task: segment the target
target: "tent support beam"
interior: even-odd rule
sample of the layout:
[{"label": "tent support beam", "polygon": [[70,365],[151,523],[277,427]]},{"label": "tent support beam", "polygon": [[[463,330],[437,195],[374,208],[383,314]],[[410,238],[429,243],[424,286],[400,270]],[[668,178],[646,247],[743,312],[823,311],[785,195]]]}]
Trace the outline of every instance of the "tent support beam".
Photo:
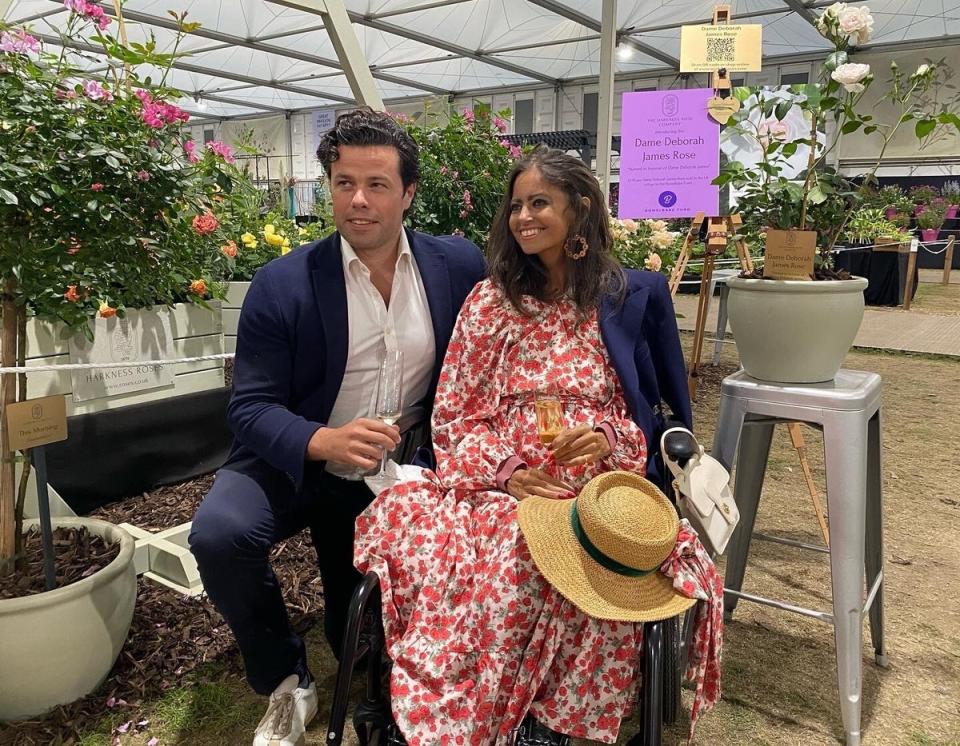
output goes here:
[{"label": "tent support beam", "polygon": [[614,56],[617,43],[617,0],[603,0],[602,11],[599,90],[598,99],[598,122],[596,164],[596,173],[605,201],[608,201],[610,183],[614,87]]}]

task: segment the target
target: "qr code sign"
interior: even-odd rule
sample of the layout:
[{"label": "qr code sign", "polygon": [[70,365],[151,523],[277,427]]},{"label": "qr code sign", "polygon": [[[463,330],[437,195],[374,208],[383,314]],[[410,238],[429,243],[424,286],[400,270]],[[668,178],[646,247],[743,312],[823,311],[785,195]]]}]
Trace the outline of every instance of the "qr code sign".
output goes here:
[{"label": "qr code sign", "polygon": [[714,62],[719,63],[731,61],[735,56],[735,37],[707,37],[706,62]]}]

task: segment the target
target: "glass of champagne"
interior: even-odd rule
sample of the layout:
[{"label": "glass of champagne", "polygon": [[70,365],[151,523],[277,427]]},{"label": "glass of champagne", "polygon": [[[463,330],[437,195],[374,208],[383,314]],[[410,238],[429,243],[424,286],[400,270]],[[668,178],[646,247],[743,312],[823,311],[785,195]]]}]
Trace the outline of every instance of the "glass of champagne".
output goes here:
[{"label": "glass of champagne", "polygon": [[535,410],[539,439],[544,446],[549,445],[564,428],[564,421],[563,412],[559,398],[552,395],[538,393],[535,402]]},{"label": "glass of champagne", "polygon": [[[401,416],[402,404],[403,352],[398,349],[385,349],[379,370],[377,402],[376,407],[376,418],[388,425],[395,425]],[[385,448],[381,458],[380,468],[374,479],[386,479],[386,464],[389,451]]]}]

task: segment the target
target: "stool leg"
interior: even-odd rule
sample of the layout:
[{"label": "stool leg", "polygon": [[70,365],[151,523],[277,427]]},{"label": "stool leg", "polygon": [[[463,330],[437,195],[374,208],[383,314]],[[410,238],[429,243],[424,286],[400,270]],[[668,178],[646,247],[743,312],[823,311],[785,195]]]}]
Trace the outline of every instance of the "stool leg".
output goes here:
[{"label": "stool leg", "polygon": [[718,366],[720,362],[724,341],[727,322],[727,300],[729,293],[729,289],[724,281],[720,286],[720,295],[718,307],[718,314],[716,330],[716,340],[714,344],[713,365]]},{"label": "stool leg", "polygon": [[[740,520],[728,544],[725,577],[725,587],[735,591],[741,591],[759,501],[774,428],[773,423],[751,423],[748,417],[742,424],[734,481],[734,497],[740,513]],[[738,599],[727,593],[724,598],[725,617],[729,619],[737,605]]]},{"label": "stool leg", "polygon": [[728,471],[732,468],[736,455],[745,413],[743,404],[741,400],[721,393],[717,427],[715,431],[711,455],[719,461]]},{"label": "stool leg", "polygon": [[[867,496],[866,517],[866,575],[867,589],[871,588],[877,577],[883,573],[884,546],[883,541],[882,468],[881,415],[879,410],[870,420],[868,427]],[[882,579],[869,611],[871,635],[877,665],[884,667],[888,665],[884,640],[884,583]]]},{"label": "stool leg", "polygon": [[867,426],[862,413],[844,414],[826,414],[823,424],[828,508],[831,537],[830,553],[838,686],[842,719],[848,746],[860,746],[860,730],[862,678],[862,616],[865,543],[867,472]]},{"label": "stool leg", "polygon": [[644,656],[643,660],[641,714],[643,720],[641,733],[643,746],[660,746],[662,737],[663,707],[662,703],[663,687],[663,626],[666,622],[653,622],[644,624]]}]

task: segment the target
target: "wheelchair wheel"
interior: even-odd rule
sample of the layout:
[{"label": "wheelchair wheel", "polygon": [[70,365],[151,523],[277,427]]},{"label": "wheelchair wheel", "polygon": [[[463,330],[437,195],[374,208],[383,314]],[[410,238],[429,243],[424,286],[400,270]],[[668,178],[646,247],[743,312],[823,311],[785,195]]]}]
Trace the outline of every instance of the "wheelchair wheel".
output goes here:
[{"label": "wheelchair wheel", "polygon": [[682,631],[681,627],[682,615],[668,620],[664,624],[663,667],[663,696],[662,701],[663,722],[668,725],[676,723],[679,717],[681,709],[681,691],[682,679],[681,658]]}]

